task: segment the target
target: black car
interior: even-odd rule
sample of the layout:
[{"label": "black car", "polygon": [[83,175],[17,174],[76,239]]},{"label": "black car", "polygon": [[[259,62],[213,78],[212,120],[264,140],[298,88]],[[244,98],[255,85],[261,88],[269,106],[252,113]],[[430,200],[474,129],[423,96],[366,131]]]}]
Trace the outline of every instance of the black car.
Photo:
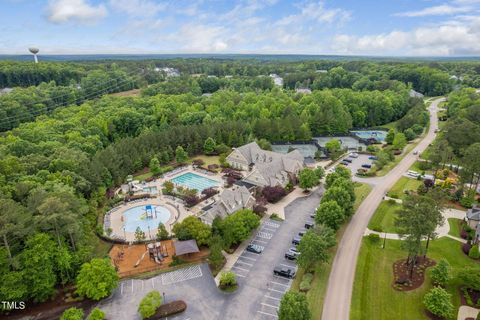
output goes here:
[{"label": "black car", "polygon": [[289,260],[296,260],[299,254],[300,254],[297,250],[296,252],[296,248],[290,248],[285,254],[285,258]]},{"label": "black car", "polygon": [[369,169],[373,166],[370,164],[362,164],[361,167]]},{"label": "black car", "polygon": [[263,251],[263,247],[258,245],[253,244],[249,244],[246,249],[246,251],[254,253],[259,254]]},{"label": "black car", "polygon": [[308,230],[302,230],[300,231],[299,231],[298,235],[299,237],[303,237],[307,231]]},{"label": "black car", "polygon": [[284,277],[289,279],[293,279],[295,276],[296,272],[292,269],[285,267],[277,266],[276,268],[275,266],[273,273],[277,276]]},{"label": "black car", "polygon": [[346,158],[341,161],[343,162],[352,163],[353,160],[349,158]]},{"label": "black car", "polygon": [[301,239],[301,237],[299,236],[295,236],[292,240],[292,244],[297,245],[300,243]]},{"label": "black car", "polygon": [[316,216],[316,212],[314,212],[310,214],[310,218],[315,219]]},{"label": "black car", "polygon": [[351,163],[350,162],[344,161],[342,161],[341,164],[347,166]]},{"label": "black car", "polygon": [[314,222],[306,222],[304,226],[307,230],[308,229],[313,228],[314,224]]},{"label": "black car", "polygon": [[376,160],[379,159],[375,156],[369,156],[368,159],[372,160]]}]

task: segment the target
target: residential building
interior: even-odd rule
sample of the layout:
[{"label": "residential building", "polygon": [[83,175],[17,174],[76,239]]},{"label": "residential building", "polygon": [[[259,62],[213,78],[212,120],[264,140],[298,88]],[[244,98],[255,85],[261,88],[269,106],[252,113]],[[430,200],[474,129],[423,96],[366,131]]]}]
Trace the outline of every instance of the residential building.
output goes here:
[{"label": "residential building", "polygon": [[296,93],[305,94],[310,94],[313,92],[308,88],[296,88]]},{"label": "residential building", "polygon": [[409,96],[413,98],[423,98],[424,96],[424,95],[412,89],[409,92]]},{"label": "residential building", "polygon": [[231,189],[227,189],[223,190],[217,198],[214,203],[202,209],[202,212],[199,217],[203,222],[208,224],[212,224],[213,220],[216,216],[223,218],[241,209],[252,209],[255,202],[255,199],[246,187],[242,186],[238,186],[234,185]]},{"label": "residential building", "polygon": [[470,227],[476,231],[475,236],[474,242],[478,242],[480,239],[480,207],[476,206],[474,206],[474,207],[468,210],[466,214],[466,217],[467,223]]},{"label": "residential building", "polygon": [[283,82],[284,84],[283,78],[282,78],[276,74],[270,74],[269,77],[271,77],[273,79],[274,85],[278,86],[283,87]]},{"label": "residential building", "polygon": [[278,153],[261,149],[256,142],[253,142],[235,149],[227,156],[226,160],[232,168],[248,171],[243,181],[260,187],[271,186],[280,186],[284,187],[292,180],[296,177],[299,172],[305,165],[303,156],[298,150],[294,150],[286,154]]},{"label": "residential building", "polygon": [[13,88],[7,88],[9,87],[0,89],[0,95],[4,95],[9,93],[13,91]]}]

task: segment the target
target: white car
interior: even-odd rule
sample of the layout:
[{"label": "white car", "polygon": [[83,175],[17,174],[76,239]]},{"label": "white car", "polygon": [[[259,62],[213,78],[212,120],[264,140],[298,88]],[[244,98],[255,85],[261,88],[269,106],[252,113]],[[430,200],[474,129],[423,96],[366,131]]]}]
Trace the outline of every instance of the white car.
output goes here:
[{"label": "white car", "polygon": [[352,153],[349,155],[349,157],[354,158],[358,158],[359,154],[358,156],[358,153],[354,153],[356,152]]}]

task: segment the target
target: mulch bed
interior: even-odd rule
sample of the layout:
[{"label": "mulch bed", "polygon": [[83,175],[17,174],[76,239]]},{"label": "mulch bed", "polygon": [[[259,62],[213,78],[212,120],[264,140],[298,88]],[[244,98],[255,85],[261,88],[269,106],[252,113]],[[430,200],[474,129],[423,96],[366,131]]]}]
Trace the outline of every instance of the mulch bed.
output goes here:
[{"label": "mulch bed", "polygon": [[155,314],[151,317],[147,319],[151,320],[155,320],[170,316],[184,311],[186,310],[187,306],[185,302],[181,300],[176,300],[178,301],[173,301],[169,303],[162,304],[157,310]]},{"label": "mulch bed", "polygon": [[[474,307],[480,303],[480,291],[475,290],[468,288],[466,290],[468,294],[470,297],[472,304],[473,302],[473,307]],[[465,297],[463,288],[459,288],[459,291],[462,305],[470,305]]]},{"label": "mulch bed", "polygon": [[407,265],[407,259],[402,259],[397,261],[393,263],[394,280],[392,284],[393,288],[399,291],[408,291],[413,290],[420,287],[423,283],[425,278],[425,272],[427,268],[435,265],[437,263],[433,260],[428,258],[420,257],[417,258],[417,262],[413,270],[412,278],[410,280],[410,266]]},{"label": "mulch bed", "polygon": [[430,311],[426,310],[424,311],[425,315],[429,318],[427,319],[434,320],[445,320],[445,318],[440,317],[433,314]]}]

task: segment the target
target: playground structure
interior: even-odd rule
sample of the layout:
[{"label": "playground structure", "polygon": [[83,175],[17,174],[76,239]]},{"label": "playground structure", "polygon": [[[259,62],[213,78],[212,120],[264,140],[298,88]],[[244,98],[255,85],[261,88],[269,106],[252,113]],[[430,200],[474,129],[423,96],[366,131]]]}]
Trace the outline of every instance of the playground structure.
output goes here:
[{"label": "playground structure", "polygon": [[145,206],[145,218],[148,219],[156,219],[157,217],[157,213],[156,208],[149,204]]},{"label": "playground structure", "polygon": [[150,243],[147,245],[147,249],[149,256],[150,259],[154,261],[158,264],[162,264],[162,263],[164,259],[165,258],[169,256],[168,251],[165,245],[160,242],[156,242],[154,243]]}]

